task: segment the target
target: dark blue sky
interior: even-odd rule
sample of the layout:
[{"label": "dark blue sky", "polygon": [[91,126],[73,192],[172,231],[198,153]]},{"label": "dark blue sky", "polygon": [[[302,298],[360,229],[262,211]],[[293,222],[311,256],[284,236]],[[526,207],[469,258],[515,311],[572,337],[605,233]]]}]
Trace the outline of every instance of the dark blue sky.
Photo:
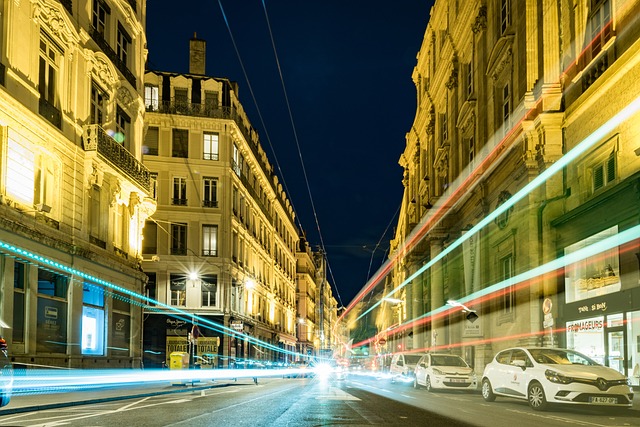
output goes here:
[{"label": "dark blue sky", "polygon": [[[264,0],[293,117],[291,122],[274,54],[262,0],[221,0],[230,30],[230,34],[217,0],[147,0],[148,68],[161,71],[188,72],[189,40],[195,33],[207,42],[206,74],[238,81],[240,100],[252,124],[259,132],[262,144],[279,176],[284,179],[289,197],[310,243],[315,247],[321,244],[316,219],[322,236],[332,275],[329,279],[337,290],[342,304],[346,306],[386,258],[402,195],[402,168],[397,164],[416,110],[416,94],[411,75],[428,21],[432,0]],[[314,213],[301,162],[302,158],[315,208]],[[235,41],[240,57],[236,53],[231,36]]]}]

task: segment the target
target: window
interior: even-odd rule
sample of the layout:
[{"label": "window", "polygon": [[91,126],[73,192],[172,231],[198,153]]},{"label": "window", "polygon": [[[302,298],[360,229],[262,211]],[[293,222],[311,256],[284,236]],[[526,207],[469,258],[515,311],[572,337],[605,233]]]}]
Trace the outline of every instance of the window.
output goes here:
[{"label": "window", "polygon": [[219,138],[218,134],[205,132],[203,135],[203,139],[204,151],[203,156],[204,160],[218,160],[218,148]]},{"label": "window", "polygon": [[110,9],[108,5],[101,0],[93,0],[92,23],[93,27],[96,31],[98,33],[104,37],[102,38],[106,38],[106,33],[108,14],[110,13]]},{"label": "window", "polygon": [[159,129],[156,127],[149,127],[145,136],[145,144],[143,148],[143,153],[146,155],[151,155],[158,156],[158,151]]},{"label": "window", "polygon": [[188,158],[188,130],[184,129],[173,129],[173,136],[172,157],[184,158]]},{"label": "window", "polygon": [[48,206],[51,210],[55,208],[57,204],[56,199],[58,192],[58,187],[57,182],[61,167],[53,157],[41,153],[37,158],[34,173],[34,190],[33,201],[34,205]]},{"label": "window", "polygon": [[511,0],[501,0],[500,13],[500,17],[501,21],[500,28],[501,30],[499,34],[504,35],[511,24],[511,10],[510,12],[511,4]]},{"label": "window", "polygon": [[187,225],[180,223],[171,224],[171,255],[186,255],[187,251]]},{"label": "window", "polygon": [[217,192],[217,185],[218,181],[217,178],[212,178],[205,177],[203,180],[203,207],[218,207]]},{"label": "window", "polygon": [[67,276],[39,268],[38,273],[38,294],[67,300],[67,295],[68,283],[69,279]]},{"label": "window", "polygon": [[188,90],[185,88],[174,88],[174,100],[175,108],[176,112],[185,114],[189,112],[188,94]]},{"label": "window", "polygon": [[591,6],[592,14],[590,20],[591,34],[591,59],[595,58],[602,48],[611,37],[612,33],[611,0],[591,0],[592,5]]},{"label": "window", "polygon": [[92,124],[96,124],[103,125],[106,115],[105,106],[106,101],[108,98],[105,92],[101,89],[94,83],[91,89],[91,100],[90,123]]},{"label": "window", "polygon": [[[515,287],[512,285],[508,285],[504,290],[501,301],[502,309],[502,314],[509,314],[513,313],[515,306]],[[500,260],[501,275],[503,281],[507,281],[513,277],[513,256],[510,254]]]},{"label": "window", "polygon": [[113,243],[116,248],[125,251],[127,250],[127,246],[129,235],[129,229],[130,217],[128,211],[128,207],[124,204],[119,204],[114,208],[113,237]]},{"label": "window", "polygon": [[594,192],[602,188],[616,179],[616,162],[615,153],[612,153],[606,160],[594,166],[593,171],[593,190]]},{"label": "window", "polygon": [[210,116],[213,112],[213,111],[217,110],[219,106],[218,102],[218,92],[212,91],[205,91],[205,113]]},{"label": "window", "polygon": [[82,319],[81,348],[82,354],[89,355],[104,355],[104,329],[105,318],[104,307],[104,290],[96,285],[85,283],[83,286],[83,310]]},{"label": "window", "polygon": [[43,35],[40,40],[39,72],[38,81],[38,88],[40,96],[39,105],[39,113],[56,126],[61,128],[61,116],[58,107],[57,93],[58,63],[61,54],[61,50],[55,46],[53,42],[47,37]]},{"label": "window", "polygon": [[217,275],[205,275],[201,277],[201,286],[202,306],[205,307],[216,306],[217,281]]},{"label": "window", "polygon": [[186,306],[186,277],[176,274],[170,274],[170,305],[175,306]]},{"label": "window", "polygon": [[39,267],[38,271],[37,306],[36,353],[56,353],[67,354],[67,295],[69,280],[67,276]]},{"label": "window", "polygon": [[89,217],[89,230],[90,236],[101,239],[102,235],[102,224],[101,217],[102,219],[101,206],[101,188],[95,185],[90,189]]},{"label": "window", "polygon": [[474,136],[472,136],[467,140],[468,154],[468,164],[472,166],[473,166],[473,162],[475,155],[475,140]]},{"label": "window", "polygon": [[17,260],[15,260],[14,267],[14,276],[13,281],[14,286],[13,311],[12,338],[14,343],[25,343],[25,294],[27,274],[27,264]]},{"label": "window", "polygon": [[145,85],[145,105],[146,111],[158,111],[159,107],[159,91],[158,86]]},{"label": "window", "polygon": [[443,146],[447,142],[448,138],[448,122],[447,113],[445,112],[442,116],[441,126],[442,126],[441,132],[442,138],[442,142]]},{"label": "window", "polygon": [[202,225],[203,247],[203,256],[217,256],[217,247],[218,229],[218,225]]},{"label": "window", "polygon": [[132,41],[129,35],[119,22],[118,24],[117,39],[116,53],[118,58],[125,67],[128,67],[128,59],[130,47]]},{"label": "window", "polygon": [[146,221],[143,231],[142,250],[142,254],[157,254],[157,224],[152,221]]},{"label": "window", "polygon": [[129,146],[129,140],[128,136],[130,127],[131,120],[129,116],[118,106],[116,110],[116,133],[113,138],[120,144],[125,146],[128,150]]},{"label": "window", "polygon": [[173,177],[173,192],[172,205],[178,205],[185,206],[187,205],[186,188],[186,178],[182,177]]},{"label": "window", "polygon": [[240,177],[241,173],[241,163],[240,165],[241,156],[238,149],[236,145],[234,143],[233,148],[233,162],[232,167],[237,176]]},{"label": "window", "polygon": [[[146,297],[155,301],[156,300],[156,291],[157,287],[156,282],[157,281],[155,272],[148,272],[147,274],[146,272],[148,279],[147,283],[145,286],[145,295]],[[148,302],[147,301],[148,304],[157,305],[152,303]]]},{"label": "window", "polygon": [[502,94],[502,116],[503,122],[504,134],[505,136],[510,129],[510,120],[511,106],[510,87],[508,83],[503,87]]}]

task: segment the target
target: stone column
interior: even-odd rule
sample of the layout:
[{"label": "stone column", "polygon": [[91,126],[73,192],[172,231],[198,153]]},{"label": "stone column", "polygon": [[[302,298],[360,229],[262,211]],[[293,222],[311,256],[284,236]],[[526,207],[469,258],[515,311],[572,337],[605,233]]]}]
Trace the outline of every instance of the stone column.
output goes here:
[{"label": "stone column", "polygon": [[[444,286],[443,279],[442,262],[438,261],[430,268],[431,276],[431,306],[432,310],[436,309],[444,305]],[[431,334],[430,341],[432,347],[443,345],[445,336],[444,329],[444,322],[442,317],[431,320]],[[436,235],[431,237],[430,244],[430,251],[432,259],[438,256],[443,251],[443,236]]]}]

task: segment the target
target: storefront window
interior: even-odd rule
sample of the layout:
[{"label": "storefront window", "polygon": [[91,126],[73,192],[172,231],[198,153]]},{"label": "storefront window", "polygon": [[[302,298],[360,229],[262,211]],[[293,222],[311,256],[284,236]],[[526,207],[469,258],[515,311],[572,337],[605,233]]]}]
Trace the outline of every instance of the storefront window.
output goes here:
[{"label": "storefront window", "polygon": [[567,348],[575,350],[588,356],[597,362],[604,365],[605,361],[604,342],[604,316],[597,317],[570,322],[567,322]]},{"label": "storefront window", "polygon": [[101,287],[91,284],[85,283],[83,287],[83,303],[82,326],[82,354],[89,355],[104,355],[104,329],[105,325],[104,304],[104,291]]},{"label": "storefront window", "polygon": [[[566,267],[565,276],[566,302],[570,303],[621,291],[621,286],[619,264],[619,252],[617,247],[593,255]],[[615,226],[566,247],[564,251],[565,256],[596,244],[604,239],[618,234],[618,227]]]},{"label": "storefront window", "polygon": [[627,351],[630,362],[629,366],[631,367],[629,374],[632,386],[640,386],[640,311],[635,312],[627,313],[627,334],[628,340]]}]

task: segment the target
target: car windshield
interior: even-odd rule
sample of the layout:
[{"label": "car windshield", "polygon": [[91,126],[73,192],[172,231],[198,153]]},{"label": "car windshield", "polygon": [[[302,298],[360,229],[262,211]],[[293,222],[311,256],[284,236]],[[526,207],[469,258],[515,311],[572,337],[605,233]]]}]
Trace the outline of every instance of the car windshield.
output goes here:
[{"label": "car windshield", "polygon": [[423,356],[421,355],[405,355],[405,363],[413,365],[417,364],[420,359]]},{"label": "car windshield", "polygon": [[558,349],[531,349],[530,352],[536,362],[543,364],[574,365],[576,364],[581,365],[597,365],[599,364],[586,356],[574,351]]},{"label": "car windshield", "polygon": [[464,367],[468,366],[463,359],[457,356],[441,355],[433,356],[431,358],[431,366],[445,366]]}]

